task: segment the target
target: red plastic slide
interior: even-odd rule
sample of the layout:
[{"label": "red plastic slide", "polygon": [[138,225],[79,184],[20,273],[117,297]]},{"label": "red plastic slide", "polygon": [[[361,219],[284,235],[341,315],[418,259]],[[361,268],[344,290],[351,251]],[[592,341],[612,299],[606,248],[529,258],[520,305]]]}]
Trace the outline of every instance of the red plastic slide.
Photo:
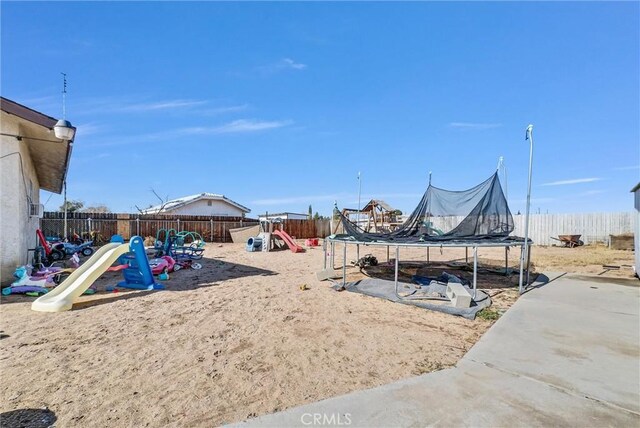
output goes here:
[{"label": "red plastic slide", "polygon": [[272,233],[277,236],[279,237],[285,242],[292,252],[296,253],[305,251],[302,247],[296,244],[293,240],[290,235],[289,235],[285,232],[280,230],[276,230]]}]

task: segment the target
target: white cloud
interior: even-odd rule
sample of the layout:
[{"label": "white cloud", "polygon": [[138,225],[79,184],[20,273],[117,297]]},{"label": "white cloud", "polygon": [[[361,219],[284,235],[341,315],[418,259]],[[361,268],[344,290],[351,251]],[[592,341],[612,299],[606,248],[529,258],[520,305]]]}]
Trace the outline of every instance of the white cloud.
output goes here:
[{"label": "white cloud", "polygon": [[477,130],[490,129],[497,128],[503,125],[499,123],[483,123],[461,122],[450,122],[448,127],[460,129]]},{"label": "white cloud", "polygon": [[180,108],[186,108],[203,105],[207,103],[207,101],[197,100],[189,100],[178,99],[174,100],[171,100],[147,103],[132,104],[121,106],[118,109],[122,111],[139,112],[162,110]]},{"label": "white cloud", "polygon": [[257,70],[265,74],[272,74],[278,72],[289,70],[301,71],[307,68],[307,65],[302,63],[297,62],[290,58],[284,58],[276,62],[258,67]]},{"label": "white cloud", "polygon": [[251,204],[256,205],[279,205],[299,203],[307,203],[314,202],[331,201],[338,200],[346,196],[343,194],[326,194],[324,195],[294,196],[290,197],[274,198],[264,199],[260,199],[252,201]]},{"label": "white cloud", "polygon": [[90,135],[94,135],[103,131],[104,127],[98,124],[94,123],[85,123],[76,125],[78,137],[86,137]]},{"label": "white cloud", "polygon": [[[358,200],[357,194],[351,193],[336,193],[332,194],[315,195],[301,196],[296,196],[277,198],[261,199],[250,202],[254,205],[280,205],[300,203],[305,203],[329,201],[338,201],[339,203],[351,205],[357,204]],[[422,194],[402,193],[385,193],[381,194],[377,194],[374,196],[366,195],[362,195],[360,201],[363,207],[370,199],[392,198],[400,199],[405,198],[413,198],[418,199],[422,197]]]},{"label": "white cloud", "polygon": [[632,166],[628,166],[616,167],[612,169],[614,170],[620,171],[633,170],[640,169],[640,165],[634,165]]},{"label": "white cloud", "polygon": [[195,127],[182,129],[184,132],[193,135],[216,134],[244,133],[275,129],[285,127],[293,123],[292,121],[266,121],[250,119],[239,119],[217,127]]},{"label": "white cloud", "polygon": [[204,115],[216,115],[230,113],[239,112],[248,109],[249,105],[247,104],[243,104],[241,105],[227,106],[207,109],[200,112]]},{"label": "white cloud", "polygon": [[581,196],[588,196],[600,194],[605,193],[605,190],[588,190],[590,191],[586,191],[579,194]]},{"label": "white cloud", "polygon": [[567,185],[593,182],[600,181],[603,179],[601,178],[596,177],[593,177],[589,178],[582,178],[563,180],[555,181],[541,184],[543,185],[541,186],[554,186]]}]

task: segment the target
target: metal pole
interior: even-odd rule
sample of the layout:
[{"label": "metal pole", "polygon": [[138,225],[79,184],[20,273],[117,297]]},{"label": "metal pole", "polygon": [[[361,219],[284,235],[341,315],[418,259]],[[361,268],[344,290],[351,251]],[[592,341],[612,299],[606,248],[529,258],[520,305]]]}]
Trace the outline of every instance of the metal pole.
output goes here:
[{"label": "metal pole", "polygon": [[509,275],[508,274],[508,251],[509,247],[505,246],[505,276]]},{"label": "metal pole", "polygon": [[360,219],[360,215],[361,199],[361,174],[362,173],[358,172],[358,182],[359,186],[358,193],[358,205],[357,224],[359,228]]},{"label": "metal pole", "polygon": [[530,276],[530,265],[531,253],[530,248],[531,246],[529,244],[527,251],[527,266],[526,283],[527,287],[529,286]]},{"label": "metal pole", "polygon": [[323,269],[326,270],[327,266],[327,243],[326,239],[323,239],[323,254],[324,252],[323,259]]},{"label": "metal pole", "polygon": [[335,242],[332,241],[331,244],[331,268],[334,269],[335,269]]},{"label": "metal pole", "polygon": [[360,254],[359,248],[359,244],[356,244],[356,260],[357,262],[360,258],[359,254]]},{"label": "metal pole", "polygon": [[468,264],[468,247],[465,247],[465,263]]},{"label": "metal pole", "polygon": [[388,244],[387,246],[387,263],[389,263],[390,259],[390,250]]},{"label": "metal pole", "polygon": [[528,259],[529,246],[528,242],[529,222],[530,202],[531,196],[532,169],[533,153],[533,139],[532,135],[533,125],[529,124],[526,130],[526,140],[529,140],[530,144],[529,169],[528,174],[528,188],[525,213],[525,234],[523,248],[523,252],[521,252],[521,259],[519,279],[519,291],[521,295],[524,291],[523,286],[523,277],[524,261]]},{"label": "metal pole", "polygon": [[346,260],[347,248],[347,244],[345,241],[344,245],[343,254],[343,288],[346,287]]},{"label": "metal pole", "polygon": [[396,245],[395,249],[396,251],[395,260],[394,281],[395,289],[395,293],[397,297],[402,299],[399,294],[398,289],[398,282],[399,262],[399,246]]},{"label": "metal pole", "polygon": [[427,247],[427,262],[430,262],[430,247]]},{"label": "metal pole", "polygon": [[475,300],[476,296],[477,284],[477,266],[478,262],[477,253],[477,247],[473,247],[474,266],[473,269],[473,299]]},{"label": "metal pole", "polygon": [[64,202],[63,207],[64,205],[64,231],[63,240],[67,240],[66,239],[68,235],[68,225],[67,214],[68,210],[67,203],[67,189],[66,178],[63,184],[64,190]]}]

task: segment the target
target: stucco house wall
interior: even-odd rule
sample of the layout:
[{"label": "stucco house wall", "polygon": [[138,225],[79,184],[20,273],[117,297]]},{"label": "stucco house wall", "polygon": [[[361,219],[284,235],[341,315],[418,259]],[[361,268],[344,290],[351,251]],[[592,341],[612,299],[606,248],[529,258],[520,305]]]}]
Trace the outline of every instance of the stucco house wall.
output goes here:
[{"label": "stucco house wall", "polygon": [[176,208],[175,209],[167,210],[167,213],[171,213],[181,215],[191,215],[214,216],[242,217],[244,213],[242,210],[222,200],[200,199]]},{"label": "stucco house wall", "polygon": [[[30,217],[28,195],[34,204],[39,204],[39,195],[40,187],[34,166],[27,146],[24,141],[18,141],[15,137],[1,136],[0,155],[4,157],[0,160],[0,213],[0,280],[3,285],[14,281],[12,275],[15,267],[28,263],[28,250],[36,245],[36,230],[39,225],[39,219],[35,217]],[[24,133],[17,117],[2,112],[1,121],[1,128],[3,133],[18,134]],[[24,181],[21,172],[21,161],[24,174]]]}]

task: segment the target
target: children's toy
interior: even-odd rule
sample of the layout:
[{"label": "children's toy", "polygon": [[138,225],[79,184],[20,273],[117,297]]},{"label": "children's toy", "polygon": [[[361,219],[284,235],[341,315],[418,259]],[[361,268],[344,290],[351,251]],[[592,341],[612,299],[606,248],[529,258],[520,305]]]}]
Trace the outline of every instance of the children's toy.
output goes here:
[{"label": "children's toy", "polygon": [[92,247],[94,241],[87,241],[78,245],[73,243],[65,242],[61,242],[53,244],[53,248],[63,252],[67,256],[69,256],[77,253],[83,256],[88,257],[94,253],[94,249]]},{"label": "children's toy", "polygon": [[174,271],[175,261],[172,257],[168,256],[162,256],[162,257],[149,260],[149,263],[151,267],[153,275],[158,275]]},{"label": "children's toy", "polygon": [[96,251],[94,255],[76,270],[70,274],[68,278],[52,291],[40,297],[32,303],[32,310],[46,312],[58,312],[71,309],[74,301],[86,290],[115,262],[122,256],[127,261],[128,267],[122,270],[124,278],[117,287],[148,290],[165,288],[155,281],[144,249],[143,238],[134,235],[128,244],[113,242],[105,245]]},{"label": "children's toy", "polygon": [[[272,220],[265,220],[261,221],[261,228],[262,230],[257,237],[251,238],[247,241],[246,251],[261,251],[265,252],[273,250],[275,248],[284,248],[283,243],[294,253],[300,253],[306,251],[302,247],[295,242],[293,237],[292,237],[283,230],[281,221],[277,219]],[[253,247],[250,246],[250,242],[253,243]]]},{"label": "children's toy", "polygon": [[41,247],[44,251],[45,257],[49,262],[53,262],[61,260],[65,258],[66,253],[62,250],[54,247],[48,242],[43,233],[39,228],[36,231]]},{"label": "children's toy", "polygon": [[47,287],[52,287],[55,285],[53,281],[53,275],[42,277],[32,277],[30,274],[31,270],[31,266],[21,266],[16,269],[13,275],[17,280],[8,287],[2,289],[2,295],[18,294],[31,292],[44,293],[48,292]]}]

